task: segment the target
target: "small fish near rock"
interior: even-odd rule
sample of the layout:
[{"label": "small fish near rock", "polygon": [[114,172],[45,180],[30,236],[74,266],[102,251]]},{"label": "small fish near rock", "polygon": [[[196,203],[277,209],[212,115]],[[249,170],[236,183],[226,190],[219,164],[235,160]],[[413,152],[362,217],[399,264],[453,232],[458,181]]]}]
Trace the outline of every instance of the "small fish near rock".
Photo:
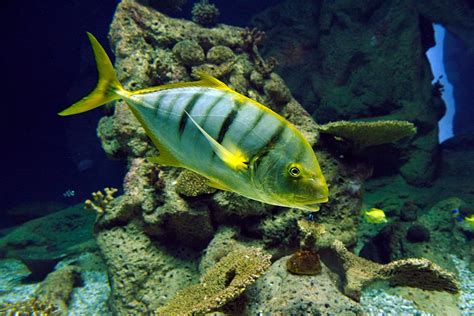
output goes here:
[{"label": "small fish near rock", "polygon": [[364,219],[369,223],[376,224],[387,223],[388,221],[387,219],[384,211],[380,209],[376,208],[371,208],[371,209],[364,211],[363,214]]}]

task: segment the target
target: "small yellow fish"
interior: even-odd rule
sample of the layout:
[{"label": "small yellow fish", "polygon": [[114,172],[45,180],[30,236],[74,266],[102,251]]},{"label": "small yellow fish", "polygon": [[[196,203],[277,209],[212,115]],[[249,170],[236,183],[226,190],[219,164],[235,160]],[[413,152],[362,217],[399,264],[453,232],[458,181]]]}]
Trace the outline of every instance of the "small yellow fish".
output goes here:
[{"label": "small yellow fish", "polygon": [[159,151],[159,156],[148,159],[161,164],[189,169],[207,178],[210,186],[235,192],[249,198],[269,204],[315,211],[320,208],[315,204],[328,202],[328,188],[314,152],[310,145],[304,137],[292,124],[276,113],[259,103],[234,91],[222,82],[206,74],[200,74],[201,80],[193,82],[175,83],[134,91],[126,91],[118,81],[111,62],[103,49],[94,36],[88,33],[95,57],[99,75],[98,85],[90,94],[58,114],[64,116],[86,112],[109,102],[120,99],[125,101]]},{"label": "small yellow fish", "polygon": [[369,223],[377,224],[384,223],[388,222],[385,214],[383,210],[376,208],[372,208],[363,212],[363,215],[366,221]]},{"label": "small yellow fish", "polygon": [[471,215],[466,217],[465,216],[464,220],[470,227],[470,228],[474,229],[474,214]]}]

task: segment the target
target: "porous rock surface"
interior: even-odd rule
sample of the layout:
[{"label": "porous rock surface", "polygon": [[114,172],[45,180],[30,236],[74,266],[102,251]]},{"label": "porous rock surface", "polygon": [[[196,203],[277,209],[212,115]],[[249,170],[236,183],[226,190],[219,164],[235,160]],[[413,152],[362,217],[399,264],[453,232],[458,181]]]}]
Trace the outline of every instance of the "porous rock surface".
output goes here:
[{"label": "porous rock surface", "polygon": [[248,303],[244,313],[248,315],[359,315],[363,314],[361,306],[357,303],[349,298],[343,295],[338,289],[336,281],[337,279],[325,265],[322,265],[322,271],[319,275],[309,276],[295,275],[288,272],[286,267],[286,263],[289,257],[283,257],[275,262],[271,267],[245,294]]}]

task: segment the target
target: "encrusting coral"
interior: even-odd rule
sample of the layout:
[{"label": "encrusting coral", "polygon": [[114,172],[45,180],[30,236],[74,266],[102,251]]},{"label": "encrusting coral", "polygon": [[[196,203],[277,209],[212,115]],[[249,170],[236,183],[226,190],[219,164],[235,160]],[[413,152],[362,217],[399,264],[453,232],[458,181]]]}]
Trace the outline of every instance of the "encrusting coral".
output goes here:
[{"label": "encrusting coral", "polygon": [[250,247],[238,249],[230,253],[219,261],[216,265],[209,269],[201,279],[199,284],[193,285],[178,292],[175,297],[164,306],[157,309],[157,314],[162,315],[191,315],[209,312],[215,310],[236,298],[261,275],[270,267],[270,255],[258,248]]},{"label": "encrusting coral", "polygon": [[85,208],[94,210],[98,213],[100,214],[104,213],[106,209],[110,207],[110,202],[114,199],[113,195],[119,190],[115,188],[110,188],[106,187],[104,190],[105,194],[101,191],[93,192],[92,195],[92,200],[88,199],[85,202]]},{"label": "encrusting coral", "polygon": [[334,136],[339,137],[347,141],[351,142],[356,149],[362,149],[366,147],[384,144],[387,143],[394,142],[403,138],[414,135],[416,133],[416,129],[413,123],[405,121],[391,120],[386,120],[382,121],[367,122],[357,121],[353,122],[345,121],[338,121],[319,126],[320,133],[330,134]]},{"label": "encrusting coral", "polygon": [[207,179],[191,171],[184,169],[180,174],[177,179],[175,188],[176,192],[182,195],[190,197],[194,197],[203,194],[208,194],[216,192],[216,189],[211,187],[207,185],[208,181]]}]

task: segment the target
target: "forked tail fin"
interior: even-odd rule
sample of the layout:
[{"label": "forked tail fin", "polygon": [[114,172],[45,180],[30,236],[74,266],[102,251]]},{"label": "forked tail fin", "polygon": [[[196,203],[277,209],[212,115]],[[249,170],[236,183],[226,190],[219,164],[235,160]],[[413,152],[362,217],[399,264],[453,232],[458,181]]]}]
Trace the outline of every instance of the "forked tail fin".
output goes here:
[{"label": "forked tail fin", "polygon": [[128,93],[119,82],[117,78],[111,62],[105,51],[98,41],[91,33],[87,32],[94,54],[98,71],[98,83],[94,90],[88,95],[64,110],[58,113],[60,116],[66,116],[80,113],[88,111],[110,102],[121,98],[126,93]]}]

